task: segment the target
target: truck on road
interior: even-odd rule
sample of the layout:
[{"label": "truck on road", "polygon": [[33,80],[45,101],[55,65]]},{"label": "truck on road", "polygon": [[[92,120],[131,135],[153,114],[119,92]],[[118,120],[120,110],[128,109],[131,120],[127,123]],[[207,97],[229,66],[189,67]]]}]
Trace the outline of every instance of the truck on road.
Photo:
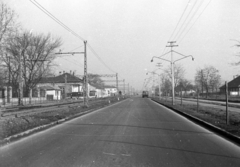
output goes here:
[{"label": "truck on road", "polygon": [[148,91],[143,91],[142,94],[142,98],[143,98],[147,97],[148,99]]}]

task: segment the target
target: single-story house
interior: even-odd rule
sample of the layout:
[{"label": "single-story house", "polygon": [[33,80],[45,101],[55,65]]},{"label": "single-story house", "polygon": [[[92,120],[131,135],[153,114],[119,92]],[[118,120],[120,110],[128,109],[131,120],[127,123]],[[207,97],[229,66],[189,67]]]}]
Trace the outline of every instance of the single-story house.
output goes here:
[{"label": "single-story house", "polygon": [[105,91],[107,96],[113,96],[118,95],[118,91],[116,87],[115,86],[111,86],[105,85],[104,88]]},{"label": "single-story house", "polygon": [[[228,91],[229,95],[234,96],[240,96],[240,76],[237,76],[237,77],[232,80],[233,81],[228,82]],[[226,86],[224,85],[219,88],[221,93],[225,93],[226,89]]]},{"label": "single-story house", "polygon": [[104,88],[104,86],[95,84],[91,84],[89,87],[89,94],[90,98],[92,96],[94,96],[98,98],[103,97],[107,97],[108,95]]},{"label": "single-story house", "polygon": [[44,90],[45,94],[47,100],[60,100],[61,98],[61,89],[59,87],[55,86],[41,86],[37,87],[41,90]]},{"label": "single-story house", "polygon": [[[62,74],[58,75],[60,76],[42,78],[40,82],[37,84],[37,88],[44,90],[45,90],[45,94],[46,98],[49,94],[49,96],[55,95],[53,97],[53,99],[60,99],[64,97],[66,91],[66,94],[74,92],[82,92],[83,82],[83,80],[77,77],[73,74],[68,73],[64,73]],[[66,87],[66,90],[65,89]]]}]

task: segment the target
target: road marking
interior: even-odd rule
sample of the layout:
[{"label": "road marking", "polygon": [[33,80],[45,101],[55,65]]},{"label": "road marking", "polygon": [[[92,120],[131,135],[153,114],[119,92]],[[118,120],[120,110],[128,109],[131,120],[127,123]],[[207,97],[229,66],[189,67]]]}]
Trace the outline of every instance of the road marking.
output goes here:
[{"label": "road marking", "polygon": [[131,156],[131,154],[120,154],[123,156]]},{"label": "road marking", "polygon": [[103,152],[103,154],[110,155],[116,155],[112,153],[107,153]]}]

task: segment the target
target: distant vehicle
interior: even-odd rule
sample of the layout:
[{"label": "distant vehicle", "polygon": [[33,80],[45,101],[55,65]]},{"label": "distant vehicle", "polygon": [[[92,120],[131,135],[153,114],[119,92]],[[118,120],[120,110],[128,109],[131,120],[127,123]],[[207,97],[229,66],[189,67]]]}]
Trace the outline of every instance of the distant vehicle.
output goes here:
[{"label": "distant vehicle", "polygon": [[83,98],[83,92],[71,92],[73,93],[69,93],[68,92],[67,97],[73,99],[78,99]]},{"label": "distant vehicle", "polygon": [[142,94],[142,98],[147,97],[148,99],[148,91],[143,91]]}]

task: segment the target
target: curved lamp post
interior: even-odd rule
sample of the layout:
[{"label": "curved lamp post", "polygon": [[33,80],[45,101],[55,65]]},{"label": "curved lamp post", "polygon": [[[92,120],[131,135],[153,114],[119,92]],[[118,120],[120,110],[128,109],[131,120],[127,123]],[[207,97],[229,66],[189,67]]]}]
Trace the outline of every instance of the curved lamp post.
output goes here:
[{"label": "curved lamp post", "polygon": [[[154,56],[152,57],[151,62],[153,62],[153,59],[156,58],[160,59],[164,61],[170,62],[171,64],[171,69],[172,85],[172,105],[174,105],[175,96],[174,89],[174,63],[183,59],[190,57],[192,58],[192,61],[194,61],[194,57],[191,55],[186,56],[182,54],[172,50],[158,57]],[[173,58],[172,53],[171,56],[171,61],[163,58],[162,57],[167,54],[171,52],[171,53],[174,52],[182,56],[183,56],[183,57],[174,61]]]},{"label": "curved lamp post", "polygon": [[164,72],[164,70],[160,68],[158,69],[157,69],[151,72],[147,72],[146,75],[148,75],[148,73],[152,73],[154,75],[155,74],[159,76],[159,100],[161,100],[161,91],[160,89],[161,85],[160,87],[161,79],[160,77],[162,77],[154,71],[161,70],[163,70]]}]

